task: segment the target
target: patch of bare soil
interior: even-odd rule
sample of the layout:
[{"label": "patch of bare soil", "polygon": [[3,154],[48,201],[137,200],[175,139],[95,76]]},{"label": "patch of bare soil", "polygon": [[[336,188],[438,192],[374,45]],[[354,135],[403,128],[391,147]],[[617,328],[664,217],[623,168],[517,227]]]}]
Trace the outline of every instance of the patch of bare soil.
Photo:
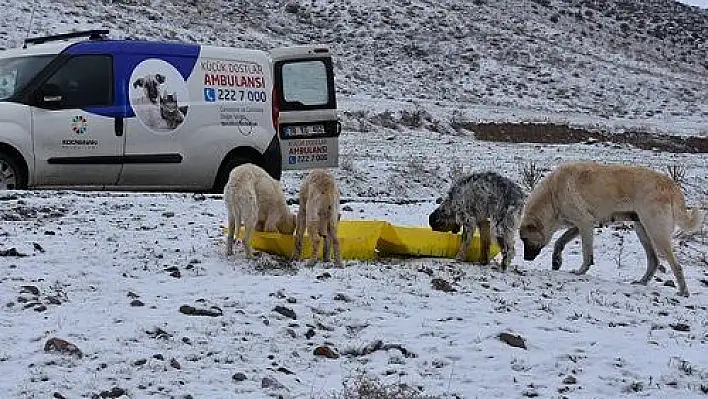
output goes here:
[{"label": "patch of bare soil", "polygon": [[466,122],[458,126],[475,133],[477,139],[487,141],[518,143],[534,143],[561,144],[607,142],[631,145],[641,149],[677,153],[708,153],[708,137],[684,137],[652,133],[635,130],[618,133],[586,129],[553,124],[515,123],[480,123]]}]

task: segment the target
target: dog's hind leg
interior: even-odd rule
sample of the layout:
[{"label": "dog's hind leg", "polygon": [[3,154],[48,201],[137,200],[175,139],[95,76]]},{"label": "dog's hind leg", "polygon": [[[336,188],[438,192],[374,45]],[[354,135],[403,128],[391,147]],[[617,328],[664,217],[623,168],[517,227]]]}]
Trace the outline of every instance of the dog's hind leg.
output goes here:
[{"label": "dog's hind leg", "polygon": [[[240,216],[241,215],[237,216],[238,211],[234,209],[235,207],[231,204],[227,202],[226,206],[228,213],[227,238],[227,242],[226,255],[233,255],[233,246],[235,238],[233,234],[237,234],[240,229]],[[236,222],[238,219],[238,225]]]},{"label": "dog's hind leg", "polygon": [[654,276],[659,265],[659,260],[651,241],[646,231],[641,222],[637,221],[634,224],[635,230],[642,246],[644,248],[647,258],[647,265],[645,274],[640,280],[633,282],[637,284],[647,285],[650,279]]},{"label": "dog's hind leg", "polygon": [[306,227],[306,214],[305,205],[306,204],[302,203],[298,212],[296,219],[296,230],[295,243],[293,252],[292,257],[293,260],[299,260],[302,254],[302,249],[305,229]]},{"label": "dog's hind leg", "polygon": [[580,234],[578,227],[571,227],[564,232],[556,241],[554,245],[554,249],[552,257],[552,270],[560,270],[562,263],[562,252],[567,244],[575,238]]},{"label": "dog's hind leg", "polygon": [[581,225],[577,226],[582,240],[582,245],[583,261],[579,269],[572,272],[576,274],[581,275],[587,273],[591,266],[594,262],[593,249],[593,240],[594,226],[592,222],[588,223],[584,223]]},{"label": "dog's hind leg", "polygon": [[685,297],[689,296],[682,268],[678,262],[672,249],[671,240],[671,236],[674,225],[670,221],[658,219],[644,218],[640,216],[643,226],[657,254],[666,258],[673,272],[678,289],[678,294]]},{"label": "dog's hind leg", "polygon": [[308,236],[309,236],[311,242],[312,252],[311,256],[308,262],[307,261],[307,266],[314,266],[319,256],[319,251],[322,238],[319,229],[319,223],[315,222],[316,223],[309,222],[307,225]]},{"label": "dog's hind leg", "polygon": [[328,223],[328,236],[331,241],[333,254],[334,262],[336,266],[341,267],[342,265],[342,261],[340,247],[340,243],[337,231],[337,227],[335,223]]},{"label": "dog's hind leg", "polygon": [[489,264],[490,260],[491,233],[491,225],[489,220],[485,219],[478,221],[477,225],[480,233],[480,262],[485,265]]}]

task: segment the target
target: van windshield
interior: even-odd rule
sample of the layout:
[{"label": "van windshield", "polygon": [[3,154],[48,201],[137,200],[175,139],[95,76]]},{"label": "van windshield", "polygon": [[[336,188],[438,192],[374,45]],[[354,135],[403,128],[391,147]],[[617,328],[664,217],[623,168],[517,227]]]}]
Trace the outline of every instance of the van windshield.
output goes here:
[{"label": "van windshield", "polygon": [[47,65],[55,56],[51,55],[39,55],[37,56],[31,56],[8,58],[0,58],[0,101],[5,101],[11,98],[17,94],[33,79],[35,75]]}]

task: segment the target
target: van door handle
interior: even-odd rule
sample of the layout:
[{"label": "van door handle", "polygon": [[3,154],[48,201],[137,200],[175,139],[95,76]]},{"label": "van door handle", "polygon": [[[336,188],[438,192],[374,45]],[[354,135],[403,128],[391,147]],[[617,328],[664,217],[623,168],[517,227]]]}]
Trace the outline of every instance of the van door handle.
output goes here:
[{"label": "van door handle", "polygon": [[116,117],[115,120],[115,135],[119,137],[123,135],[124,129],[124,121],[123,117]]}]

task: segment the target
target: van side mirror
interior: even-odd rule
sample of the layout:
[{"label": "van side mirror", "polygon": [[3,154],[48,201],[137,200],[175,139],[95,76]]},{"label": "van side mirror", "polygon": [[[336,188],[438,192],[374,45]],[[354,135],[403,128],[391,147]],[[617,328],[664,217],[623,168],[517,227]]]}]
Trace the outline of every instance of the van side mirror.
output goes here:
[{"label": "van side mirror", "polygon": [[61,90],[59,86],[55,84],[49,84],[49,83],[42,86],[38,91],[37,100],[40,105],[51,107],[55,107],[61,104],[63,98]]}]

